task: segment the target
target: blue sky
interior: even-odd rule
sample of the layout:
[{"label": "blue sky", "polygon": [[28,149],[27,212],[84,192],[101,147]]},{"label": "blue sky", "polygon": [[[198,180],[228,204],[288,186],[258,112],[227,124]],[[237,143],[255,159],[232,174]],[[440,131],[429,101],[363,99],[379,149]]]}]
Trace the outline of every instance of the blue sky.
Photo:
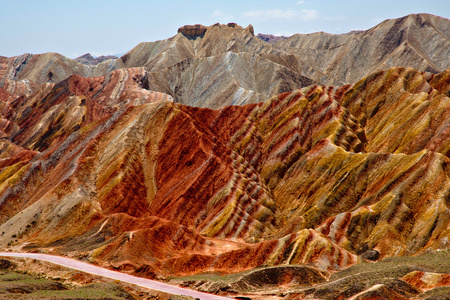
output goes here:
[{"label": "blue sky", "polygon": [[29,53],[57,52],[72,58],[89,52],[95,55],[125,53],[141,42],[165,39],[176,34],[178,28],[187,24],[198,24],[211,25],[218,22],[222,23],[235,22],[244,27],[250,24],[254,25],[255,33],[269,33],[277,35],[291,35],[295,33],[308,33],[322,31],[333,33],[343,33],[358,29],[364,30],[374,26],[383,20],[400,17],[413,13],[429,13],[450,19],[450,0],[355,0],[343,1],[321,0],[269,0],[187,1],[101,0],[70,0],[0,0],[0,56],[13,56]]}]

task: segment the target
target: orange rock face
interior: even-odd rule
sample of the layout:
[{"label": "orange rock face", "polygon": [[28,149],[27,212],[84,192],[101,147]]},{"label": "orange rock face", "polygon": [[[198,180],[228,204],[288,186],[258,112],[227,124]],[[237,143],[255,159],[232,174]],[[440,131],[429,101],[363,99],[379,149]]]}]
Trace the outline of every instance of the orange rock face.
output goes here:
[{"label": "orange rock face", "polygon": [[434,288],[446,286],[450,286],[450,274],[440,273],[436,273],[419,271],[415,271],[406,275],[402,278],[403,280],[419,289],[426,290]]},{"label": "orange rock face", "polygon": [[[279,95],[261,103],[242,106],[228,106],[218,110],[191,107],[171,102],[170,96],[141,88],[140,82],[146,74],[143,68],[119,69],[103,77],[83,78],[75,75],[55,84],[46,84],[27,93],[3,89],[0,155],[0,245],[34,250],[43,250],[88,259],[99,264],[144,276],[193,274],[205,272],[233,273],[257,267],[290,264],[309,264],[325,271],[334,271],[357,263],[359,255],[368,250],[378,250],[380,258],[448,248],[450,235],[449,186],[450,129],[448,120],[450,79],[447,72],[435,75],[409,69],[395,68],[373,74],[354,84],[340,87],[312,86]],[[359,296],[378,295],[387,295],[385,287],[379,286]]]}]

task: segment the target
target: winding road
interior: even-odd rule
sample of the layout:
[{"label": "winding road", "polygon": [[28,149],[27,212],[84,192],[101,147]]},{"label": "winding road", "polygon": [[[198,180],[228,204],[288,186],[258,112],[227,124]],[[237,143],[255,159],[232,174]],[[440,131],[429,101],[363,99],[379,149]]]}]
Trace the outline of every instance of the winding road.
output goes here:
[{"label": "winding road", "polygon": [[63,266],[95,275],[101,276],[120,281],[136,285],[142,287],[177,295],[190,296],[196,298],[208,300],[222,299],[231,299],[231,298],[214,295],[172,285],[123,273],[107,269],[73,259],[64,257],[37,253],[24,253],[0,252],[0,257],[17,257],[37,259],[49,262]]}]

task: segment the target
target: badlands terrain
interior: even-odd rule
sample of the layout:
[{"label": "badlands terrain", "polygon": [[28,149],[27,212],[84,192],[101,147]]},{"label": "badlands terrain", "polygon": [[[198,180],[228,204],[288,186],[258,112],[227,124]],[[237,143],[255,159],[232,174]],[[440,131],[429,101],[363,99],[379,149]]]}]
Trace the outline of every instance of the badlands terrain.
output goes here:
[{"label": "badlands terrain", "polygon": [[368,30],[339,35],[317,33],[287,37],[255,36],[251,25],[244,28],[236,24],[188,25],[181,27],[175,36],[161,41],[141,43],[120,58],[84,56],[74,60],[55,53],[0,57],[0,244],[2,251],[46,253],[71,257],[111,269],[226,296],[259,299],[448,299],[450,292],[450,20],[431,15],[419,14],[385,21]]}]

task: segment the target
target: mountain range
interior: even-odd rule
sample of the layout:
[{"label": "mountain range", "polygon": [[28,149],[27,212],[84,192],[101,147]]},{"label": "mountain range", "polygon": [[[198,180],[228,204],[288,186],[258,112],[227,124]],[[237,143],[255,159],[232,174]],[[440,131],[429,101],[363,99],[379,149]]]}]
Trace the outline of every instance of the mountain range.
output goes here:
[{"label": "mountain range", "polygon": [[[236,24],[188,25],[181,27],[174,37],[161,41],[141,43],[122,57],[95,62],[88,56],[81,62],[53,53],[0,58],[0,246],[4,249],[53,253],[73,257],[139,276],[162,279],[206,273],[225,274],[290,265],[307,265],[311,284],[328,280],[332,274],[359,263],[443,252],[449,255],[450,241],[450,21],[436,16],[419,14],[382,22],[369,30],[338,35],[324,33],[298,34],[269,44],[256,36],[251,25],[244,28]],[[417,284],[421,275],[438,270],[411,266],[399,285],[374,280],[358,289],[321,294],[316,290],[289,291],[279,299],[303,299],[309,295],[319,299],[376,299],[387,299],[387,295],[401,295],[397,299],[421,297],[430,289],[439,289],[450,284],[432,284],[426,289]],[[300,278],[302,272],[289,270],[286,276]],[[242,291],[242,284],[226,287]]]},{"label": "mountain range", "polygon": [[95,65],[86,65],[55,53],[49,53],[37,55],[26,54],[12,58],[0,57],[0,77],[10,80],[27,80],[40,84],[51,82],[55,83],[74,75],[89,77],[105,76],[111,71],[124,68],[136,67],[144,68],[146,75],[143,87],[171,95],[178,102],[186,105],[218,109],[224,106],[234,104],[240,105],[261,102],[273,96],[313,84],[328,85],[340,85],[353,83],[374,72],[392,67],[411,67],[420,71],[438,73],[450,68],[450,33],[447,19],[425,14],[416,14],[397,19],[387,20],[366,31],[356,31],[346,34],[336,35],[325,33],[297,34],[276,43],[268,43],[255,36],[252,25],[243,28],[233,23],[226,25],[215,24],[209,27],[198,25],[182,27],[174,37],[161,41],[141,43],[120,58],[107,60]]}]

